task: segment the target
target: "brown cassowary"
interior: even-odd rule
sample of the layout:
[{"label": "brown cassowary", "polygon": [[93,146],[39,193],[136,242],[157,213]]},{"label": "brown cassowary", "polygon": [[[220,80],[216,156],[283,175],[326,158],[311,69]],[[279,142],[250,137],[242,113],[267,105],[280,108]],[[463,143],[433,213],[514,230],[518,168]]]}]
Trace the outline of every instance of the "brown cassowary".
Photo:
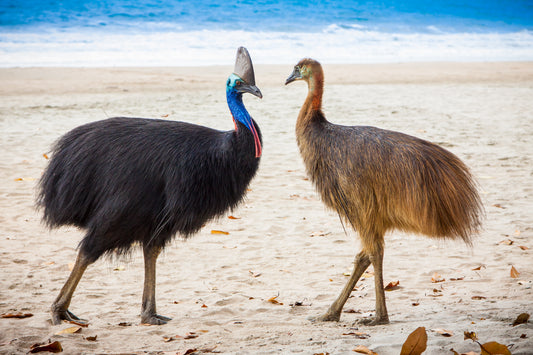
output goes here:
[{"label": "brown cassowary", "polygon": [[226,86],[227,101],[235,124],[235,130],[221,131],[189,123],[154,119],[117,117],[82,125],[65,134],[54,146],[51,159],[40,181],[38,205],[44,209],[44,220],[50,228],[71,224],[87,231],[80,243],[76,263],[69,277],[52,306],[52,323],[57,324],[64,319],[84,322],[68,310],[71,299],[77,285],[87,267],[103,255],[114,252],[125,253],[136,243],[141,245],[144,253],[145,275],[141,314],[141,322],[147,324],[165,324],[170,318],[156,314],[155,286],[156,282],[156,261],[160,252],[176,234],[186,238],[198,231],[206,222],[237,206],[242,201],[248,186],[258,169],[262,144],[259,127],[246,110],[242,100],[243,93],[250,93],[261,98],[262,94],[256,86],[252,63],[247,50],[242,47],[238,49],[234,73],[229,76]]},{"label": "brown cassowary", "polygon": [[369,324],[384,324],[389,322],[385,299],[382,271],[385,233],[391,229],[422,234],[433,238],[460,239],[471,245],[471,235],[480,229],[483,212],[482,204],[469,170],[459,158],[439,146],[418,138],[397,132],[364,126],[340,126],[327,121],[321,109],[324,78],[322,67],[316,60],[303,59],[295,67],[285,84],[304,79],[308,85],[308,95],[298,115],[296,126],[297,141],[307,172],[326,205],[336,211],[342,219],[357,231],[362,243],[362,249],[356,257],[353,271],[342,292],[326,313],[317,320],[338,321],[345,303],[363,272],[372,264],[375,272],[376,316]]}]

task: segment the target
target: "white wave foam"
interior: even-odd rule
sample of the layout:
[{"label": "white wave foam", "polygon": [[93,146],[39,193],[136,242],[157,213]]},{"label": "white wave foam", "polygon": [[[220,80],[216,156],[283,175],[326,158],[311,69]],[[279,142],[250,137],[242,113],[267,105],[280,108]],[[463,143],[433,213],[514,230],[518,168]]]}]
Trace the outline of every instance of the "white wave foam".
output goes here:
[{"label": "white wave foam", "polygon": [[511,33],[395,33],[387,33],[363,30],[359,28],[343,28],[330,26],[322,32],[314,33],[225,31],[208,30],[184,32],[162,32],[119,34],[70,30],[62,32],[25,33],[9,32],[0,33],[0,67],[64,66],[185,66],[231,64],[235,49],[243,44],[252,54],[255,63],[268,64],[291,64],[303,57],[310,56],[327,63],[370,63],[432,61],[533,61],[533,33],[527,30]]}]

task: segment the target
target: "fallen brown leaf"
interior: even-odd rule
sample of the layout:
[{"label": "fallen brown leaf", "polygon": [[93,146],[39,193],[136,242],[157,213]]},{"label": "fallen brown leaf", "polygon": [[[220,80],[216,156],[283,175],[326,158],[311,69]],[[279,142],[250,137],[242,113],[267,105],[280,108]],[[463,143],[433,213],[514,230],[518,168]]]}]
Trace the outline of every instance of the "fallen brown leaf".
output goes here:
[{"label": "fallen brown leaf", "polygon": [[34,315],[31,313],[27,313],[17,312],[15,313],[3,313],[1,316],[1,318],[16,318],[20,319],[24,318],[31,317]]},{"label": "fallen brown leaf", "polygon": [[517,325],[527,323],[529,319],[530,315],[527,313],[521,313],[515,320],[512,325],[513,327]]},{"label": "fallen brown leaf", "polygon": [[481,265],[477,267],[472,269],[474,271],[478,271],[482,269],[483,268],[487,268],[483,265]]},{"label": "fallen brown leaf", "polygon": [[378,355],[377,353],[371,350],[365,346],[363,345],[359,345],[351,351],[368,355]]},{"label": "fallen brown leaf", "polygon": [[501,241],[497,244],[510,245],[511,245],[515,242],[509,239],[506,239]]},{"label": "fallen brown leaf", "polygon": [[449,337],[453,336],[453,332],[451,331],[439,328],[435,328],[437,329],[431,329],[431,331],[436,333],[445,337]]},{"label": "fallen brown leaf", "polygon": [[225,231],[219,230],[211,230],[211,234],[216,234],[229,235],[230,233]]},{"label": "fallen brown leaf", "polygon": [[95,336],[88,336],[84,338],[85,340],[90,341],[96,341],[97,339],[97,335],[93,335]]},{"label": "fallen brown leaf", "polygon": [[522,246],[520,246],[518,247],[523,250],[527,250],[530,249],[526,246],[520,245]]},{"label": "fallen brown leaf", "polygon": [[123,327],[128,326],[132,326],[132,323],[130,322],[122,322],[117,325],[119,326],[125,326]]},{"label": "fallen brown leaf", "polygon": [[503,206],[502,205],[497,203],[498,204],[494,204],[491,206],[503,209],[507,208]]},{"label": "fallen brown leaf", "polygon": [[481,348],[481,355],[512,355],[508,348],[504,345],[496,342],[490,342],[483,344],[479,344]]},{"label": "fallen brown leaf", "polygon": [[442,276],[435,272],[432,277],[431,280],[432,283],[438,283],[446,281],[444,280],[446,279],[442,277]]},{"label": "fallen brown leaf", "polygon": [[58,353],[63,351],[63,349],[60,342],[58,341],[54,341],[54,342],[47,344],[36,344],[32,346],[31,347],[29,352],[31,353],[46,352]]},{"label": "fallen brown leaf", "polygon": [[448,280],[453,281],[459,281],[464,280],[464,276],[462,276],[460,277],[451,278]]},{"label": "fallen brown leaf", "polygon": [[312,233],[311,233],[310,237],[315,237],[326,236],[330,234],[331,234],[331,232],[316,231]]},{"label": "fallen brown leaf", "polygon": [[427,344],[427,335],[425,327],[419,327],[408,336],[402,347],[400,355],[420,355],[426,350]]},{"label": "fallen brown leaf", "polygon": [[67,323],[78,325],[78,326],[87,328],[89,325],[88,323],[84,323],[80,321],[70,320],[71,321],[67,321]]},{"label": "fallen brown leaf", "polygon": [[76,327],[72,327],[66,328],[62,330],[55,333],[55,335],[68,334],[72,334],[81,332],[81,329],[83,329],[79,326],[74,326]]},{"label": "fallen brown leaf", "polygon": [[270,298],[267,301],[267,302],[278,305],[283,305],[283,303],[279,302],[277,299],[278,296],[274,296]]},{"label": "fallen brown leaf", "polygon": [[348,335],[353,336],[358,339],[366,339],[370,337],[370,335],[366,333],[355,331],[351,332],[341,334],[343,335]]},{"label": "fallen brown leaf", "polygon": [[231,215],[227,217],[230,219],[235,220],[242,219],[240,217],[236,217]]},{"label": "fallen brown leaf", "polygon": [[41,155],[43,156],[43,157],[48,160],[49,158],[49,156],[45,153]]},{"label": "fallen brown leaf", "polygon": [[475,295],[475,296],[470,297],[474,300],[482,300],[488,298],[484,296]]},{"label": "fallen brown leaf", "polygon": [[517,269],[513,266],[511,267],[510,276],[512,278],[518,278],[520,274]]},{"label": "fallen brown leaf", "polygon": [[388,283],[384,288],[385,291],[390,291],[395,290],[399,288],[400,281],[398,280],[396,281],[392,281]]},{"label": "fallen brown leaf", "polygon": [[478,340],[477,335],[475,332],[472,332],[464,331],[464,340],[471,339],[472,341],[476,341]]}]

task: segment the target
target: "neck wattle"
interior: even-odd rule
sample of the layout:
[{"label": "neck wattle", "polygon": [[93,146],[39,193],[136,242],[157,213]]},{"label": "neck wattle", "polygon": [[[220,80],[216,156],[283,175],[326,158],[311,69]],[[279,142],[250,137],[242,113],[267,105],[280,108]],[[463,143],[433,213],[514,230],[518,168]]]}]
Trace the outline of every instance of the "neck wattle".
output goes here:
[{"label": "neck wattle", "polygon": [[251,117],[245,107],[242,100],[242,94],[227,91],[227,102],[235,124],[235,131],[239,133],[239,128],[236,122],[240,122],[242,124],[251,132],[254,139],[255,153],[255,157],[258,158],[262,155],[262,148],[260,139],[259,134]]}]

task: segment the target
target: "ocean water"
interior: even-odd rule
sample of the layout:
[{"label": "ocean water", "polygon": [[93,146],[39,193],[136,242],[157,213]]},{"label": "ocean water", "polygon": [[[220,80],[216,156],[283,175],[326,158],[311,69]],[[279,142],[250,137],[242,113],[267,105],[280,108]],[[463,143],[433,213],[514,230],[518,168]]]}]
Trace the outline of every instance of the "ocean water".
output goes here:
[{"label": "ocean water", "polygon": [[242,45],[248,48],[255,63],[272,64],[291,64],[303,57],[312,57],[326,63],[358,63],[436,61],[510,61],[533,60],[533,0],[482,0],[460,1],[456,0],[352,1],[271,1],[264,0],[231,2],[222,0],[193,1],[136,0],[94,1],[72,0],[57,1],[47,0],[1,0],[0,5],[0,67],[33,66],[156,66],[232,64],[236,48]]}]

